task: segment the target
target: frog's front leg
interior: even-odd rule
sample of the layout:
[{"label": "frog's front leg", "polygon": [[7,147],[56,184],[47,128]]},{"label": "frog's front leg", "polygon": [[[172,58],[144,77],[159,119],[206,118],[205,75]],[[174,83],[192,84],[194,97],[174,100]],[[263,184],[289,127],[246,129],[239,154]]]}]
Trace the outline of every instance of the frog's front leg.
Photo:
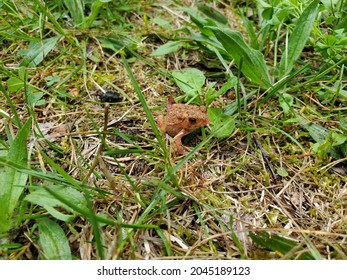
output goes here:
[{"label": "frog's front leg", "polygon": [[186,135],[187,133],[185,129],[183,129],[174,137],[174,141],[176,150],[176,154],[180,155],[184,155],[186,152],[184,151],[184,147],[182,143],[182,137]]}]

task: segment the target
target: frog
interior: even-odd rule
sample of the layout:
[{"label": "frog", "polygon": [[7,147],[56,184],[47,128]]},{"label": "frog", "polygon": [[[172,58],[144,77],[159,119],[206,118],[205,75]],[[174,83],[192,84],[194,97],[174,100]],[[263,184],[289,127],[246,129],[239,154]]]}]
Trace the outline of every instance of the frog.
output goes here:
[{"label": "frog", "polygon": [[204,126],[210,124],[210,122],[206,110],[205,106],[190,105],[190,104],[175,103],[174,97],[168,97],[168,103],[166,107],[166,112],[165,116],[159,116],[157,119],[157,123],[158,127],[162,133],[166,133],[172,137],[173,137],[175,146],[176,154],[178,155],[182,155],[186,154],[185,149],[182,143],[182,138],[197,129]]}]

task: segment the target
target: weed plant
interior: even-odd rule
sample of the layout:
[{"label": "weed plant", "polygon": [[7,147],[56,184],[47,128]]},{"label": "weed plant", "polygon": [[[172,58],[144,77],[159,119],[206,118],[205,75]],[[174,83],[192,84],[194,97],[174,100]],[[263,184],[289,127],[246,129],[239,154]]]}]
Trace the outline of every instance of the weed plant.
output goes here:
[{"label": "weed plant", "polygon": [[[346,197],[347,193],[347,93],[346,87],[347,1],[289,1],[199,1],[79,0],[42,1],[2,0],[0,4],[0,253],[0,259],[327,259],[347,259]],[[171,138],[162,134],[156,126],[156,117],[164,113],[168,96],[173,96],[177,102],[206,106],[211,124],[184,138],[184,145],[191,149],[186,155],[177,157],[172,150]],[[119,102],[104,103],[100,97],[106,92],[116,95]]]}]

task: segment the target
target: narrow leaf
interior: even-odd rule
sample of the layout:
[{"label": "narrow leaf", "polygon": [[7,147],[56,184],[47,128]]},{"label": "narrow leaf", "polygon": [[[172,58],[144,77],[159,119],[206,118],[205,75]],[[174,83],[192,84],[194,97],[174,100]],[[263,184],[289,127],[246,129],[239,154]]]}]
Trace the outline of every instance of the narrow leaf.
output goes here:
[{"label": "narrow leaf", "polygon": [[161,136],[161,132],[160,132],[156,122],[148,105],[145,97],[141,91],[141,90],[135,78],[129,65],[124,56],[122,56],[122,61],[125,68],[131,81],[135,91],[136,92],[142,107],[146,114],[146,116],[158,141],[160,146],[164,153],[165,155],[166,153],[166,145],[164,141]]},{"label": "narrow leaf", "polygon": [[96,0],[98,1],[94,1],[91,8],[91,12],[89,16],[86,18],[85,19],[85,28],[89,28],[91,26],[98,15],[101,8],[104,3],[107,3],[113,1],[111,0]]},{"label": "narrow leaf", "polygon": [[257,84],[263,88],[267,88],[271,86],[270,78],[264,58],[262,54],[257,50],[255,50],[248,46],[243,39],[241,34],[236,31],[228,30],[215,27],[208,27],[208,29],[212,30],[214,34],[223,46],[227,53],[234,59],[237,66],[240,67],[242,62],[242,67],[241,71],[249,80]]},{"label": "narrow leaf", "polygon": [[[28,175],[24,173],[19,172],[9,166],[7,166],[0,169],[0,180],[1,184],[0,191],[0,233],[4,233],[10,229],[12,224],[11,220],[14,212],[14,210],[17,205],[19,198],[23,191],[28,177]],[[29,134],[31,123],[31,119],[29,119],[20,130],[11,145],[7,156],[8,160],[19,165],[26,166],[27,164],[27,144],[26,142]]]},{"label": "narrow leaf", "polygon": [[[124,47],[125,43],[118,38],[117,38],[110,36],[98,36],[100,37],[96,37],[99,41],[102,47],[106,49],[109,49],[117,53],[118,52]],[[131,44],[130,42],[126,42],[126,44]]]},{"label": "narrow leaf", "polygon": [[240,11],[239,11],[243,21],[248,34],[251,41],[251,47],[255,49],[259,49],[259,45],[257,36],[252,25],[252,22],[248,19],[249,18],[245,15]]},{"label": "narrow leaf", "polygon": [[151,52],[151,56],[159,56],[164,55],[175,52],[182,46],[182,42],[176,41],[170,41],[162,45],[156,49],[152,54]]},{"label": "narrow leaf", "polygon": [[197,95],[198,97],[198,94],[202,89],[205,83],[205,77],[203,73],[203,72],[198,69],[194,68],[186,68],[178,72],[177,70],[172,71],[172,75],[176,83],[183,92],[184,92],[190,97]]},{"label": "narrow leaf", "polygon": [[[71,208],[51,194],[45,188],[41,188],[34,191],[26,196],[25,200],[30,202],[41,206],[47,210],[51,215],[57,219],[64,221],[70,221],[74,216],[63,214],[54,208],[62,208],[69,212],[75,212]],[[57,194],[58,194],[78,207],[84,209],[84,211],[88,211],[86,205],[86,201],[83,194],[74,189],[70,187],[51,185],[50,188],[54,188]]]},{"label": "narrow leaf", "polygon": [[[283,255],[288,254],[291,250],[295,250],[298,245],[296,241],[285,238],[282,237],[276,234],[268,234],[270,233],[263,231],[265,232],[259,232],[255,233],[251,232],[249,233],[251,238],[253,242],[265,248],[275,252],[279,252]],[[313,260],[314,258],[310,253],[306,252],[297,257],[303,260]]]},{"label": "narrow leaf", "polygon": [[287,52],[285,52],[281,59],[279,68],[279,72],[280,78],[287,74],[291,71],[293,67],[295,62],[299,57],[308,39],[312,29],[318,10],[318,6],[319,0],[314,0],[304,11],[296,23],[295,27],[288,41]]},{"label": "narrow leaf", "polygon": [[85,8],[84,5],[84,1],[80,0],[63,0],[64,4],[70,13],[73,20],[76,26],[77,27],[81,29],[85,28],[85,19],[84,12]]},{"label": "narrow leaf", "polygon": [[61,37],[62,36],[57,36],[47,39],[46,39],[41,42],[31,42],[28,49],[19,51],[19,54],[24,56],[24,58],[20,65],[23,66],[27,66],[34,67],[38,65],[42,62],[44,58],[55,46]]},{"label": "narrow leaf", "polygon": [[198,8],[200,11],[211,19],[223,25],[227,25],[228,23],[228,19],[222,14],[218,11],[214,9],[210,6],[206,4],[202,3],[198,3],[200,4],[197,4]]},{"label": "narrow leaf", "polygon": [[8,79],[7,82],[9,92],[12,93],[16,92],[24,87],[24,81],[16,77],[12,77]]},{"label": "narrow leaf", "polygon": [[41,246],[42,250],[41,257],[42,259],[55,260],[72,260],[71,251],[69,246],[69,242],[63,230],[58,224],[47,218],[41,219],[37,222],[39,229],[39,242]]},{"label": "narrow leaf", "polygon": [[224,138],[230,136],[235,129],[235,121],[233,117],[229,115],[224,114],[220,108],[217,108],[209,107],[207,112],[210,119],[213,124],[212,129],[211,127],[212,133],[213,135],[218,138]]}]

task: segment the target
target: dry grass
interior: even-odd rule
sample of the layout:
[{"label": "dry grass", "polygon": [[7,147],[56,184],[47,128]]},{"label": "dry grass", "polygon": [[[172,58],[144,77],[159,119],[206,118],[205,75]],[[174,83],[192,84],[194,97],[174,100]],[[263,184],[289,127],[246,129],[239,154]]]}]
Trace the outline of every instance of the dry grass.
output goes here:
[{"label": "dry grass", "polygon": [[[84,70],[79,72],[71,80],[59,86],[74,94],[74,98],[60,99],[52,92],[47,96],[45,105],[35,108],[34,114],[39,125],[49,124],[50,130],[46,133],[50,140],[38,139],[32,143],[31,167],[54,172],[51,166],[47,165],[38,151],[43,150],[72,177],[98,189],[93,196],[93,208],[95,212],[104,214],[116,221],[128,224],[138,223],[149,204],[156,197],[160,197],[143,223],[159,226],[161,234],[154,228],[130,229],[106,225],[101,230],[107,259],[274,259],[295,257],[298,253],[293,250],[286,255],[268,251],[254,244],[249,237],[249,231],[259,232],[264,230],[294,239],[308,251],[307,238],[311,241],[321,254],[328,259],[346,259],[347,218],[346,208],[347,188],[346,165],[330,158],[323,160],[318,156],[310,153],[312,142],[299,126],[294,125],[281,128],[299,140],[304,152],[280,132],[273,128],[273,120],[279,120],[282,116],[275,99],[262,105],[246,118],[248,123],[253,125],[246,130],[239,127],[228,139],[213,139],[181,166],[174,175],[179,188],[170,179],[163,183],[167,170],[165,166],[174,166],[181,160],[171,155],[166,160],[158,149],[153,149],[158,143],[119,56],[104,50],[91,38],[87,44],[91,53],[98,55],[101,62],[83,61],[75,49],[68,50],[72,55],[58,57],[53,64],[42,65],[29,72],[29,83],[39,88],[45,88],[44,79],[53,73],[64,79],[71,73],[71,65],[85,63]],[[164,109],[167,95],[180,96],[179,88],[156,69],[182,69],[186,67],[201,67],[199,50],[183,51],[157,59],[148,56],[162,42],[154,35],[164,31],[150,22],[144,27],[143,17],[135,13],[128,19],[135,28],[130,35],[141,41],[137,50],[140,55],[153,63],[154,67],[138,59],[130,62],[131,69],[153,114],[161,114]],[[99,258],[93,241],[94,235],[93,228],[84,217],[77,217],[65,230],[74,256],[86,260]],[[179,30],[188,18],[168,4],[144,7],[148,16],[163,17]],[[99,102],[100,91],[96,84],[106,90],[114,90],[123,94],[123,102],[112,104],[106,112],[104,104]],[[28,223],[16,240],[28,245],[25,254],[14,254],[11,258],[37,258],[35,242],[25,238],[30,230]],[[254,136],[268,154],[270,165],[275,171],[281,167],[285,167],[289,176],[273,178],[259,148],[253,140]],[[18,42],[13,42],[0,52],[5,68],[16,67],[18,62],[11,55]],[[12,99],[21,120],[27,119],[28,115],[22,95],[18,95]],[[191,148],[202,140],[199,134],[185,140],[185,145]],[[233,103],[233,91],[212,105]],[[11,115],[11,111],[5,99],[0,98],[2,110]],[[5,119],[0,122],[0,138],[5,138]],[[17,129],[11,122],[6,122],[10,133],[14,136]],[[108,122],[103,144],[102,139],[105,118]],[[256,108],[258,99],[254,98],[249,105]],[[165,137],[168,149],[172,139]],[[140,152],[119,153],[127,149]],[[128,136],[131,141],[127,141],[118,134]],[[60,54],[57,50],[48,60]],[[61,152],[52,149],[52,142]],[[241,247],[235,243],[235,237],[240,241]]]}]

